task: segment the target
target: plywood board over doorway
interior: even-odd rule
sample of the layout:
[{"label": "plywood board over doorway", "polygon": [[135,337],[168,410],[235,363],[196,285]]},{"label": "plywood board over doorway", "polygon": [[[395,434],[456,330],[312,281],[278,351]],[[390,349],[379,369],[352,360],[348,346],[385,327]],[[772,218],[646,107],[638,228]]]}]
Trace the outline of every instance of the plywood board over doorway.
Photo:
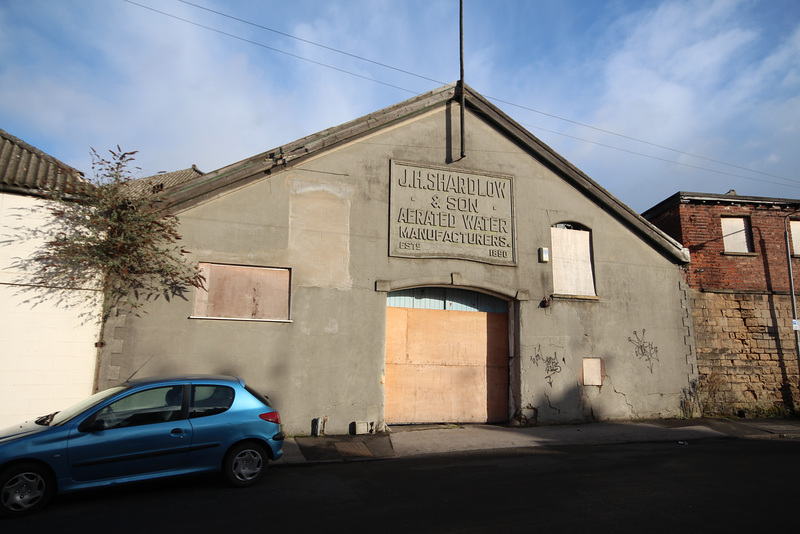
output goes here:
[{"label": "plywood board over doorway", "polygon": [[459,422],[504,422],[508,420],[508,331],[507,314],[387,307],[386,403],[386,420],[388,424]]}]

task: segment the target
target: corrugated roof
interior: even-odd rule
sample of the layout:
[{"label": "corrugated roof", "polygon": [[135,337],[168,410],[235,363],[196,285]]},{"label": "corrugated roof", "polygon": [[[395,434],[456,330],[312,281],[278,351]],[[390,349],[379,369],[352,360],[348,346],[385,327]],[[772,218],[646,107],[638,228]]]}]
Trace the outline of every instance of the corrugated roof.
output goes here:
[{"label": "corrugated roof", "polygon": [[89,184],[83,177],[82,173],[27,143],[0,129],[0,191],[14,193],[40,196],[59,191],[67,195],[79,195]]},{"label": "corrugated roof", "polygon": [[136,194],[141,195],[146,195],[158,193],[162,191],[189,181],[205,174],[193,164],[190,168],[181,170],[164,173],[134,180],[128,183],[128,187]]}]

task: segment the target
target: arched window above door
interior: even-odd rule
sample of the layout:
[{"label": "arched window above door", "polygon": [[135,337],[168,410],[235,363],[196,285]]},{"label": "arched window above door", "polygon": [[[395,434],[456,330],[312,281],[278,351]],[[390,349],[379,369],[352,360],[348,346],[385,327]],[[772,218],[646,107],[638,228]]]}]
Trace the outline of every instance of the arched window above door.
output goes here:
[{"label": "arched window above door", "polygon": [[387,306],[392,307],[462,311],[469,311],[499,313],[508,313],[508,303],[502,299],[483,293],[463,289],[442,287],[424,287],[388,292],[387,297]]}]

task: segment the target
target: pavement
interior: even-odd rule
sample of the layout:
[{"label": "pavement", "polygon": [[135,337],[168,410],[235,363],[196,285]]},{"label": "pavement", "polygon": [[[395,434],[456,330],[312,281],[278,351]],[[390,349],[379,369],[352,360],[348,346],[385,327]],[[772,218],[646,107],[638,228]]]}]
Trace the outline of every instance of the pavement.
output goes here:
[{"label": "pavement", "polygon": [[484,450],[575,445],[592,445],[653,442],[674,442],[680,445],[689,445],[697,440],[730,438],[747,439],[800,439],[800,419],[704,419],[589,423],[585,424],[524,427],[512,427],[484,424],[401,425],[387,427],[387,431],[373,434],[350,435],[298,436],[286,439],[283,447],[284,455],[275,465],[289,465],[344,462],[432,455],[441,455]]}]

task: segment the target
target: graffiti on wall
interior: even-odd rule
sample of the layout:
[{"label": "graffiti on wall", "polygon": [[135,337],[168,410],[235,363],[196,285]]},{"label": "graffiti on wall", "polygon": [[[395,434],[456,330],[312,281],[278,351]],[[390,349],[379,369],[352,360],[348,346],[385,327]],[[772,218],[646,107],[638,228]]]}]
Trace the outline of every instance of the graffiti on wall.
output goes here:
[{"label": "graffiti on wall", "polygon": [[545,379],[552,388],[553,376],[562,372],[562,368],[557,358],[557,352],[552,356],[544,357],[542,353],[540,345],[535,348],[535,354],[532,360],[538,367],[540,363],[544,363],[545,367],[546,375]]},{"label": "graffiti on wall", "polygon": [[633,332],[634,338],[629,337],[628,341],[634,345],[635,349],[635,353],[638,359],[645,361],[652,375],[655,362],[659,361],[658,356],[658,348],[650,341],[645,341],[645,335],[646,331],[643,327],[641,337],[639,335],[636,331]]}]

